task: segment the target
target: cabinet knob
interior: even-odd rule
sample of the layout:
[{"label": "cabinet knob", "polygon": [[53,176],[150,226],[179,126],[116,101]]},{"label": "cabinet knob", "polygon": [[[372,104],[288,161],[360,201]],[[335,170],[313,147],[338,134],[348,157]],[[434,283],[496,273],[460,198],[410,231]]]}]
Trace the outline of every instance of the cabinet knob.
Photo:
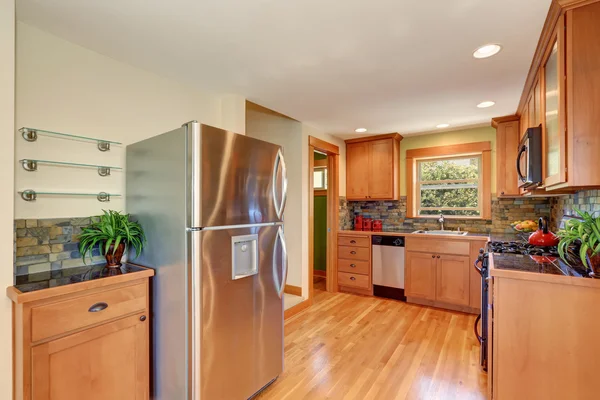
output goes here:
[{"label": "cabinet knob", "polygon": [[440,255],[437,255],[438,260],[440,257]]},{"label": "cabinet knob", "polygon": [[351,240],[350,243],[354,244],[357,242],[355,240]]},{"label": "cabinet knob", "polygon": [[357,279],[354,277],[350,277],[350,280],[354,281]]},{"label": "cabinet knob", "polygon": [[356,251],[351,251],[350,253],[354,255],[356,254]]},{"label": "cabinet knob", "polygon": [[432,255],[432,258],[435,258],[435,255]]},{"label": "cabinet knob", "polygon": [[350,264],[350,267],[354,268],[357,266],[354,264]]},{"label": "cabinet knob", "polygon": [[144,315],[143,315],[139,317],[140,321],[144,322],[145,321],[147,317]]}]

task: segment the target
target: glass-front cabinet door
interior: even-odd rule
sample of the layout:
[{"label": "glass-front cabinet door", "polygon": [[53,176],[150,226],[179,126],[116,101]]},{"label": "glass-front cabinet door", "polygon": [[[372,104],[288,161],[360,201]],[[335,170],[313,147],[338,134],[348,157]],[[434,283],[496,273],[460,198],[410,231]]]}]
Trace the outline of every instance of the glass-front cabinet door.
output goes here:
[{"label": "glass-front cabinet door", "polygon": [[[542,119],[543,126],[544,158],[544,185],[548,187],[566,182],[566,141],[565,118],[564,51],[564,41],[561,33],[565,29],[557,29],[557,34],[546,54],[546,59],[543,65],[543,74],[544,90],[542,94],[544,107]],[[564,26],[563,17],[558,22],[558,27]]]}]

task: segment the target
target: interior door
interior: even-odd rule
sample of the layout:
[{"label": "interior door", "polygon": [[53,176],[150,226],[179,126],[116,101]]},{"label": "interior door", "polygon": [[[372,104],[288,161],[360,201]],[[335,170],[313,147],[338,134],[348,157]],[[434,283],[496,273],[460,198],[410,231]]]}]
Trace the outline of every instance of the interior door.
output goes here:
[{"label": "interior door", "polygon": [[407,297],[416,297],[431,300],[435,300],[436,283],[436,256],[430,253],[425,253],[406,251],[406,268],[405,272],[406,280],[406,286],[405,291]]},{"label": "interior door", "polygon": [[[283,290],[285,284],[286,255],[281,226],[275,226],[249,227],[237,229],[205,230],[193,233],[201,236],[201,274],[196,285],[201,287],[200,298],[200,325],[201,399],[245,399],[250,397],[282,372],[283,366]],[[252,267],[252,260],[256,261],[256,268]]]},{"label": "interior door", "polygon": [[437,301],[460,305],[469,305],[470,283],[470,258],[466,256],[439,255],[437,266],[436,293],[436,297]]},{"label": "interior door", "polygon": [[361,142],[357,143],[349,143],[346,148],[347,160],[347,198],[350,200],[361,200],[368,199],[369,191],[369,172],[368,168],[369,156],[369,147],[368,142]]},{"label": "interior door", "polygon": [[391,199],[394,195],[394,189],[393,180],[394,178],[393,161],[394,139],[390,138],[368,142],[369,146],[369,161],[368,165],[369,177],[369,199]]},{"label": "interior door", "polygon": [[117,399],[148,400],[149,378],[149,347],[148,338],[149,320],[140,321],[143,314],[138,314],[32,347],[32,400],[96,400]]}]

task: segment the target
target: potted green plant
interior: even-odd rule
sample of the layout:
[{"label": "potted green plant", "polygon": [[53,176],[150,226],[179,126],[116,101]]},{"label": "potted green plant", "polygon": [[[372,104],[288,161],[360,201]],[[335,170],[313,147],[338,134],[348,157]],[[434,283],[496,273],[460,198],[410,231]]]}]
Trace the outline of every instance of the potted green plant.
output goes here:
[{"label": "potted green plant", "polygon": [[575,211],[582,219],[570,219],[565,224],[565,228],[557,232],[560,239],[558,246],[558,251],[562,259],[569,263],[568,257],[570,249],[579,245],[579,257],[586,269],[591,269],[590,276],[594,278],[600,278],[600,217],[594,217],[592,214],[575,209]]},{"label": "potted green plant", "polygon": [[138,257],[143,249],[146,241],[143,229],[138,222],[130,220],[130,215],[111,210],[107,211],[103,210],[103,215],[99,216],[97,221],[84,228],[79,236],[80,241],[79,248],[85,264],[85,258],[87,254],[92,259],[92,252],[98,244],[101,255],[105,256],[108,268],[117,268],[121,266],[121,259],[124,253],[128,248],[133,247],[136,252],[136,257]]}]

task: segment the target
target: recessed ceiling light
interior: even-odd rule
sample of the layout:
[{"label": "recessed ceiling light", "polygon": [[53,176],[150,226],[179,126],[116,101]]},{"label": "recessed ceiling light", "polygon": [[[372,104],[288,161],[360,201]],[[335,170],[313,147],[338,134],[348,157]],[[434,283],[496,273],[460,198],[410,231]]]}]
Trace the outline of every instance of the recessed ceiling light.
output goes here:
[{"label": "recessed ceiling light", "polygon": [[487,108],[492,106],[496,104],[495,103],[494,101],[485,101],[480,103],[476,106],[479,108]]},{"label": "recessed ceiling light", "polygon": [[441,129],[443,128],[446,128],[450,126],[450,124],[445,123],[443,124],[439,124],[435,127]]},{"label": "recessed ceiling light", "polygon": [[473,57],[480,59],[490,57],[498,53],[502,50],[501,46],[497,44],[489,44],[482,46],[475,50],[474,54],[473,52]]},{"label": "recessed ceiling light", "polygon": [[367,129],[365,128],[359,128],[355,129],[355,132],[359,133],[363,133],[367,131]]}]

